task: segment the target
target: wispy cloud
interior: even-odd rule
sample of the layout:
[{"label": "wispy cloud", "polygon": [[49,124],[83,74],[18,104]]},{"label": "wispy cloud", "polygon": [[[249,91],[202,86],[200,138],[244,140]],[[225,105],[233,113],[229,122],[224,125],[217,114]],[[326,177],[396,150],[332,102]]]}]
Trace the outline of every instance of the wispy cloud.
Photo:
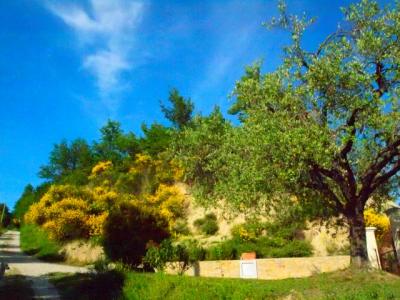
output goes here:
[{"label": "wispy cloud", "polygon": [[[46,5],[50,11],[59,18],[76,33],[78,40],[81,44],[82,60],[82,66],[94,76],[99,92],[99,99],[107,115],[112,117],[117,113],[120,102],[118,93],[126,86],[121,75],[126,71],[132,70],[138,64],[139,56],[134,57],[133,53],[136,48],[136,37],[138,26],[145,11],[145,4],[139,1],[125,0],[89,0],[88,6],[56,2],[50,2]],[[98,102],[93,102],[93,106],[98,106]]]}]

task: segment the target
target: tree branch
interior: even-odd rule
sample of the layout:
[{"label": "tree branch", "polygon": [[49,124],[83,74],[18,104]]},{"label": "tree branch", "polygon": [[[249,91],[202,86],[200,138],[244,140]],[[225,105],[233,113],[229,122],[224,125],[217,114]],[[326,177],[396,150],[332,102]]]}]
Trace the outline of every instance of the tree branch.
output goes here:
[{"label": "tree branch", "polygon": [[[390,174],[396,170],[398,171],[396,167],[397,165],[390,171],[386,175],[386,176],[381,178],[378,182],[374,181],[377,175],[393,160],[395,156],[400,155],[400,136],[399,138],[382,150],[377,156],[374,163],[369,166],[366,173],[361,180],[362,186],[360,191],[359,196],[363,201],[367,201],[369,197],[373,190],[379,187],[379,185],[385,183],[385,177],[389,176],[389,178],[395,174],[391,175]],[[374,187],[371,186],[374,185]]]},{"label": "tree branch", "polygon": [[374,190],[383,184],[389,181],[391,177],[395,176],[400,170],[400,158],[399,158],[392,168],[392,169],[385,173],[375,178],[375,179],[372,185],[372,189]]},{"label": "tree branch", "polygon": [[355,124],[357,116],[357,115],[361,109],[359,108],[357,108],[353,110],[349,118],[346,123],[346,126],[352,128],[349,140],[348,140],[343,148],[340,153],[340,158],[343,159],[347,159],[347,155],[352,149],[354,141],[353,140],[355,136],[356,132]]},{"label": "tree branch", "polygon": [[376,80],[375,78],[378,87],[375,91],[378,95],[380,97],[387,91],[386,82],[384,75],[384,67],[382,63],[378,61],[378,62],[375,63],[376,68],[375,72]]},{"label": "tree branch", "polygon": [[344,212],[344,207],[342,203],[334,192],[330,189],[329,185],[325,182],[321,172],[321,168],[317,167],[319,166],[314,165],[310,171],[310,173],[311,181],[310,186],[318,190],[329,199],[334,202],[336,207],[339,212]]}]

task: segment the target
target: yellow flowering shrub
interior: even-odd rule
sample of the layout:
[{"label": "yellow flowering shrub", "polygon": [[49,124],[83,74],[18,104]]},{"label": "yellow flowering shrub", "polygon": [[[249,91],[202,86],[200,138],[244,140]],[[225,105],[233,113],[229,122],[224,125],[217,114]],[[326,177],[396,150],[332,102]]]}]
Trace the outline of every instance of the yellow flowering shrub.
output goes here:
[{"label": "yellow flowering shrub", "polygon": [[248,228],[243,224],[239,224],[232,227],[231,232],[232,236],[238,237],[242,240],[244,241],[248,241],[255,240],[257,236],[255,231]]},{"label": "yellow flowering shrub", "polygon": [[88,228],[89,232],[90,237],[97,236],[102,236],[104,231],[104,225],[106,221],[109,214],[108,212],[103,212],[102,214],[98,215],[90,215],[87,219],[86,224]]},{"label": "yellow flowering shrub", "polygon": [[97,187],[92,190],[91,191],[92,198],[93,200],[91,204],[91,207],[94,211],[99,212],[105,211],[110,209],[119,201],[120,197],[120,195],[114,191],[111,190],[105,187]]},{"label": "yellow flowering shrub", "polygon": [[97,163],[92,169],[91,174],[92,176],[96,176],[111,168],[112,168],[113,165],[111,161],[104,161]]},{"label": "yellow flowering shrub", "polygon": [[388,217],[384,214],[382,214],[378,213],[371,208],[369,208],[364,211],[364,217],[365,223],[367,227],[375,227],[377,228],[376,232],[377,240],[381,240],[386,233],[390,230],[390,221]]},{"label": "yellow flowering shrub", "polygon": [[33,204],[25,215],[25,222],[39,225],[46,229],[52,238],[59,240],[65,240],[79,238],[85,238],[103,235],[103,228],[108,219],[109,213],[123,202],[135,204],[140,212],[154,216],[161,224],[168,224],[168,229],[173,232],[177,221],[184,219],[186,215],[187,205],[184,194],[180,191],[178,187],[173,185],[182,175],[182,170],[176,162],[165,159],[154,159],[146,154],[137,154],[133,163],[123,167],[123,171],[114,169],[111,161],[103,161],[96,164],[92,169],[88,185],[83,187],[77,187],[69,185],[52,185],[38,203]]},{"label": "yellow flowering shrub", "polygon": [[54,203],[54,204],[49,207],[46,208],[43,213],[45,214],[46,219],[50,219],[51,220],[60,218],[66,211],[80,211],[84,213],[88,210],[88,207],[87,202],[81,199],[73,198],[66,198]]},{"label": "yellow flowering shrub", "polygon": [[24,216],[24,219],[26,223],[32,223],[36,224],[41,225],[45,222],[44,207],[42,202],[40,202],[32,204],[27,212]]},{"label": "yellow flowering shrub", "polygon": [[62,241],[62,240],[66,240],[80,238],[87,238],[89,233],[88,226],[86,226],[86,222],[87,216],[84,211],[76,210],[72,210],[70,209],[65,211],[60,212],[57,218],[51,219],[43,224],[43,228],[47,230],[51,238]]},{"label": "yellow flowering shrub", "polygon": [[161,216],[167,220],[170,229],[174,228],[175,222],[180,218],[184,218],[187,213],[187,203],[184,194],[180,191],[178,187],[174,186],[164,185],[166,184],[160,184],[155,194],[147,196],[146,201],[148,206],[158,211]]},{"label": "yellow flowering shrub", "polygon": [[86,238],[101,234],[103,225],[108,215],[107,211],[113,204],[118,195],[114,192],[103,189],[92,190],[88,188],[83,188],[79,189],[70,186],[54,185],[49,190],[38,203],[33,204],[25,215],[25,222],[40,225],[47,230],[51,238],[59,240],[64,240],[80,238]]}]

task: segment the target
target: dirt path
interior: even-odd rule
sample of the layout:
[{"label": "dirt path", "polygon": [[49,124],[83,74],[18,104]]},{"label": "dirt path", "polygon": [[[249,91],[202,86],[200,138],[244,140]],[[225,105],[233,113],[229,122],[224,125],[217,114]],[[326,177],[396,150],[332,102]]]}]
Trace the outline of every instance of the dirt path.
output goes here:
[{"label": "dirt path", "polygon": [[25,255],[20,248],[20,236],[18,231],[8,231],[1,236],[0,237],[0,258],[9,264],[10,272],[20,274],[27,277],[32,283],[32,288],[35,294],[35,299],[61,299],[55,287],[47,279],[46,274],[55,272],[72,273],[77,273],[79,272],[83,273],[88,272],[88,268],[77,267],[65,265],[42,262],[31,256]]}]

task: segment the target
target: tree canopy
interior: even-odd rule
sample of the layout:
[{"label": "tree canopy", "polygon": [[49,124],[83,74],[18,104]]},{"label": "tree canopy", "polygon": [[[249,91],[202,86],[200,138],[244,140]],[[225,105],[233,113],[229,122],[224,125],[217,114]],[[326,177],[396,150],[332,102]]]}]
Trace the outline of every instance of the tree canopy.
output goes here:
[{"label": "tree canopy", "polygon": [[171,107],[169,108],[161,104],[161,109],[165,116],[176,128],[181,129],[185,126],[189,124],[189,123],[192,118],[193,111],[194,109],[194,105],[190,98],[185,99],[183,96],[181,96],[178,90],[174,88],[170,91],[169,96],[169,100]]},{"label": "tree canopy", "polygon": [[[238,114],[241,121],[240,125],[229,130],[221,137],[221,131],[207,131],[208,135],[202,147],[193,147],[197,142],[196,138],[203,127],[186,128],[178,145],[178,154],[185,163],[188,174],[199,174],[198,170],[205,170],[202,180],[193,180],[195,186],[207,195],[207,199],[225,199],[236,207],[271,207],[275,201],[287,195],[315,216],[343,215],[350,226],[351,252],[354,264],[363,265],[367,262],[363,214],[367,200],[372,198],[376,201],[393,194],[399,186],[400,154],[400,102],[399,98],[400,68],[400,8],[399,4],[382,8],[374,1],[365,0],[343,9],[344,23],[312,51],[304,49],[302,43],[307,27],[313,23],[313,19],[290,15],[284,3],[279,3],[280,16],[266,25],[272,28],[286,29],[291,35],[291,44],[284,48],[284,61],[274,72],[263,74],[259,63],[247,68],[245,75],[237,82],[234,92],[236,100],[231,109],[231,113]],[[195,159],[201,162],[201,166],[191,163]],[[218,137],[219,144],[210,143]],[[213,124],[217,125],[221,122],[214,119]]]}]

